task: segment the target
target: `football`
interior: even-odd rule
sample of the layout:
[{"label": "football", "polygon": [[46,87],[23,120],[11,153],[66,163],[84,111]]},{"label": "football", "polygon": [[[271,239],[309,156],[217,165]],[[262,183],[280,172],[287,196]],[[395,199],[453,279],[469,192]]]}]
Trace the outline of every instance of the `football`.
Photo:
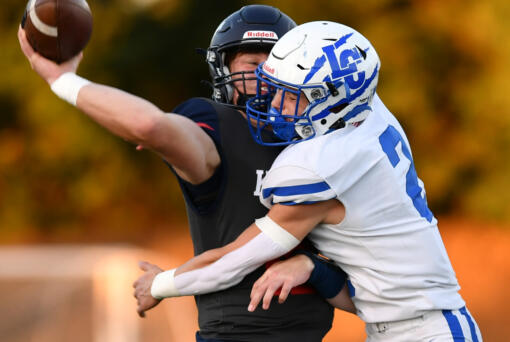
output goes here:
[{"label": "football", "polygon": [[92,15],[89,6],[85,0],[29,0],[21,24],[26,33],[27,39],[33,49],[43,56],[58,63],[66,61],[75,56],[83,50],[87,44],[91,36],[92,30]]}]

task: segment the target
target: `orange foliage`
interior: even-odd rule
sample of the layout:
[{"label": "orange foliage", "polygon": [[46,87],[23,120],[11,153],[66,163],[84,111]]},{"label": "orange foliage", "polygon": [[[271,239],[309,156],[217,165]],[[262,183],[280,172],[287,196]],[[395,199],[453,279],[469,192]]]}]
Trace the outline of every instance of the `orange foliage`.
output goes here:
[{"label": "orange foliage", "polygon": [[[506,94],[510,86],[510,44],[506,44],[510,29],[507,0],[475,1],[411,1],[381,0],[308,1],[275,0],[263,2],[279,7],[299,23],[321,19],[343,22],[363,32],[374,44],[382,60],[379,94],[402,123],[409,136],[418,172],[426,186],[430,206],[437,215],[449,214],[498,222],[510,222],[510,137],[510,97]],[[13,0],[4,0],[0,15],[1,68],[3,72],[0,82],[0,204],[0,241],[7,242],[34,235],[51,240],[67,239],[67,229],[74,238],[136,241],[145,235],[145,228],[185,220],[181,195],[173,175],[158,157],[135,151],[134,147],[116,138],[55,97],[44,82],[31,71],[17,44],[16,31],[25,3]],[[93,80],[119,87],[148,99],[167,111],[190,96],[210,96],[208,89],[199,86],[199,80],[208,78],[207,65],[193,52],[196,46],[206,47],[220,19],[240,7],[240,1],[206,2],[196,0],[184,2],[168,1],[137,2],[89,0],[94,16],[94,32],[79,73]]]}]

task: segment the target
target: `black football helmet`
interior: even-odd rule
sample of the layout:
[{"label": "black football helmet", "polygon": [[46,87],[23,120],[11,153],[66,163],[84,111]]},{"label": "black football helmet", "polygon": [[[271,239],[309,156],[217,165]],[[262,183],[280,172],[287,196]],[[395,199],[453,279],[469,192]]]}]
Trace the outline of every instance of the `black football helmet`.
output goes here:
[{"label": "black football helmet", "polygon": [[[240,109],[244,109],[246,100],[255,94],[246,94],[245,80],[256,79],[253,71],[230,73],[228,66],[228,55],[244,48],[269,52],[279,38],[296,26],[296,22],[276,8],[264,5],[249,5],[243,7],[226,18],[217,28],[211,40],[210,46],[207,50],[206,59],[211,73],[213,89],[212,100],[233,106]],[[243,89],[238,89],[240,97],[236,106],[232,104],[234,85],[235,81],[243,81]]]}]

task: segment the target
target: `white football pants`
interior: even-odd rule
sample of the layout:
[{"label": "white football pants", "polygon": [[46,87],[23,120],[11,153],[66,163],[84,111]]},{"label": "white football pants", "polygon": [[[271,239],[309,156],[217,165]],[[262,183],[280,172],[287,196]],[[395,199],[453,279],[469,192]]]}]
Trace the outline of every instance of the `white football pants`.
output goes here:
[{"label": "white football pants", "polygon": [[464,307],[458,310],[439,310],[431,311],[419,317],[401,321],[390,322],[370,323],[366,324],[367,337],[366,342],[421,342],[425,341],[430,342],[482,342],[481,333],[475,321],[467,309]]}]

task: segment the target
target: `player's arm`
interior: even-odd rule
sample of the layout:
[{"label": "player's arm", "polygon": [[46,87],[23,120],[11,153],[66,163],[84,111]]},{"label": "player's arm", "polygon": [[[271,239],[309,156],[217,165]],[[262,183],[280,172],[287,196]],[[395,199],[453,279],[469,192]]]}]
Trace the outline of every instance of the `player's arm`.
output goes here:
[{"label": "player's arm", "polygon": [[74,74],[81,60],[81,54],[62,64],[57,64],[43,57],[35,52],[27,41],[24,30],[20,27],[18,34],[21,48],[33,68],[52,88],[57,94],[76,106],[87,115],[114,134],[126,140],[143,146],[156,152],[172,165],[181,178],[193,184],[198,184],[210,178],[220,162],[219,154],[211,138],[191,120],[175,114],[166,114],[153,104],[141,98],[115,88],[93,83],[78,77]]},{"label": "player's arm", "polygon": [[320,222],[337,223],[343,218],[334,215],[343,214],[343,208],[337,200],[330,200],[314,204],[289,206],[281,205],[274,205],[267,216],[255,222],[233,242],[221,248],[208,251],[192,259],[177,269],[161,272],[154,268],[150,269],[135,282],[135,296],[138,300],[140,314],[156,304],[155,300],[167,297],[202,294],[221,290],[232,286],[238,283],[248,274],[265,263],[289,252]]},{"label": "player's arm", "polygon": [[355,313],[355,308],[350,297],[346,284],[346,276],[345,272],[329,260],[308,251],[297,251],[295,256],[271,265],[257,281],[253,285],[250,297],[249,311],[254,311],[261,302],[264,310],[269,309],[272,300],[277,290],[281,290],[278,296],[278,302],[281,303],[285,302],[291,290],[295,287],[306,283],[316,289],[319,295],[326,299],[332,306],[351,313]]},{"label": "player's arm", "polygon": [[92,83],[82,88],[77,99],[77,107],[101,125],[120,137],[156,152],[170,164],[181,178],[193,184],[199,184],[211,177],[220,162],[219,154],[210,136],[205,133],[195,122],[183,116],[175,114],[166,114],[150,102],[115,88]]},{"label": "player's arm", "polygon": [[[293,206],[275,205],[269,212],[267,216],[257,220],[242,233],[237,239],[223,247],[207,251],[193,258],[175,270],[170,271],[176,287],[176,292],[161,293],[155,296],[164,297],[199,294],[217,291],[232,286],[242,280],[244,276],[265,263],[287,253],[299,244],[302,239],[323,219],[330,203],[323,202],[312,205],[301,205]],[[159,286],[153,286],[153,292],[159,292]]]},{"label": "player's arm", "polygon": [[[191,259],[175,270],[175,275],[181,274],[210,265],[224,257],[228,254],[246,247],[247,244],[251,242],[259,235],[283,234],[282,240],[287,238],[293,241],[281,241],[282,249],[281,254],[275,256],[261,261],[259,266],[266,262],[282,255],[293,249],[316,226],[321,222],[332,223],[338,223],[343,217],[344,212],[343,207],[338,201],[334,200],[325,201],[314,204],[287,206],[288,205],[274,205],[265,217],[258,220],[247,228],[237,239],[223,247],[215,249],[209,250]],[[269,238],[273,240],[280,240],[279,236],[272,235]],[[260,250],[252,254],[262,254]],[[248,258],[255,258],[256,256],[249,255]],[[273,232],[279,230],[278,234]]]}]

